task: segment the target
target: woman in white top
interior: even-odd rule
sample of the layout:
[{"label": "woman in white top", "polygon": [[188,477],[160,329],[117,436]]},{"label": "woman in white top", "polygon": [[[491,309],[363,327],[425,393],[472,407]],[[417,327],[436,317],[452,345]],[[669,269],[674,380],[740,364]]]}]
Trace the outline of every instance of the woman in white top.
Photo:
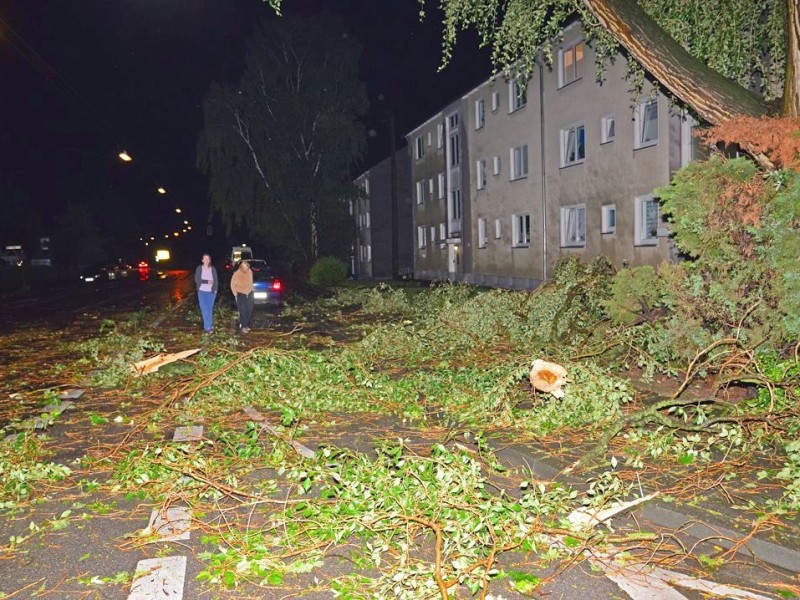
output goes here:
[{"label": "woman in white top", "polygon": [[209,254],[202,255],[202,264],[198,265],[195,271],[195,282],[198,292],[198,299],[203,320],[204,330],[208,333],[212,333],[213,319],[213,309],[218,289],[219,281],[216,269],[211,264],[211,258]]}]

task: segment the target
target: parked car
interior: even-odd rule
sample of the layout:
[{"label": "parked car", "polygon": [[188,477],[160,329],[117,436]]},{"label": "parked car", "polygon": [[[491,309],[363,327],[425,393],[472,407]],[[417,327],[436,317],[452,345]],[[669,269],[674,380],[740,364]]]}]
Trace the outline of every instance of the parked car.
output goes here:
[{"label": "parked car", "polygon": [[254,303],[256,306],[265,305],[282,305],[284,301],[284,286],[282,280],[276,276],[271,267],[263,259],[247,259],[253,274],[254,290]]},{"label": "parked car", "polygon": [[95,283],[108,280],[108,272],[107,268],[101,265],[87,265],[79,268],[79,279],[85,283]]}]

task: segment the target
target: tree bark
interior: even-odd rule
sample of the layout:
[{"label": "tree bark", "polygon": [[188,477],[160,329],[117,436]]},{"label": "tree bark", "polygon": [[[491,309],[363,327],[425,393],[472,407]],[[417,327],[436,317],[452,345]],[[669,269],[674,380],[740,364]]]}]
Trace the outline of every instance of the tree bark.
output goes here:
[{"label": "tree bark", "polygon": [[800,7],[798,7],[798,0],[787,0],[787,22],[786,65],[783,100],[783,115],[788,116],[800,116],[800,82],[798,78],[800,71]]},{"label": "tree bark", "polygon": [[[582,0],[588,9],[595,15],[599,22],[659,83],[711,124],[719,124],[735,116],[743,115],[757,117],[767,113],[767,105],[761,97],[715,71],[692,56],[665,31],[633,0]],[[791,6],[798,0],[787,0]],[[794,36],[797,40],[797,29]]]}]

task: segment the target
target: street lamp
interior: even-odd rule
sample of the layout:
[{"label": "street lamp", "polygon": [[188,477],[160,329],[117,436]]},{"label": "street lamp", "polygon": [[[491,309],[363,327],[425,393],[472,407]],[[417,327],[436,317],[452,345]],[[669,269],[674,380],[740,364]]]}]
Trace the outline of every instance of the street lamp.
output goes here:
[{"label": "street lamp", "polygon": [[125,149],[118,154],[118,156],[122,161],[126,162],[130,162],[134,159],[130,156]]},{"label": "street lamp", "polygon": [[157,189],[158,193],[163,195],[167,193],[166,189],[163,187],[159,186]]},{"label": "street lamp", "polygon": [[183,212],[182,211],[180,208],[175,208],[175,212],[179,214]]}]

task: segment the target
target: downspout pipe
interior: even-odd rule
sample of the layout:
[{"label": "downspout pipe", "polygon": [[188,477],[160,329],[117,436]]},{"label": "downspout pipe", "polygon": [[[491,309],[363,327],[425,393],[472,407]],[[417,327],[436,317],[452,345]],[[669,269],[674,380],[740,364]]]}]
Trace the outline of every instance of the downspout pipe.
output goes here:
[{"label": "downspout pipe", "polygon": [[547,196],[546,173],[546,166],[545,121],[544,98],[544,82],[542,61],[538,60],[539,81],[540,135],[540,160],[541,194],[542,234],[542,269],[543,283],[547,280],[548,276],[547,267],[547,223],[546,200]]}]

